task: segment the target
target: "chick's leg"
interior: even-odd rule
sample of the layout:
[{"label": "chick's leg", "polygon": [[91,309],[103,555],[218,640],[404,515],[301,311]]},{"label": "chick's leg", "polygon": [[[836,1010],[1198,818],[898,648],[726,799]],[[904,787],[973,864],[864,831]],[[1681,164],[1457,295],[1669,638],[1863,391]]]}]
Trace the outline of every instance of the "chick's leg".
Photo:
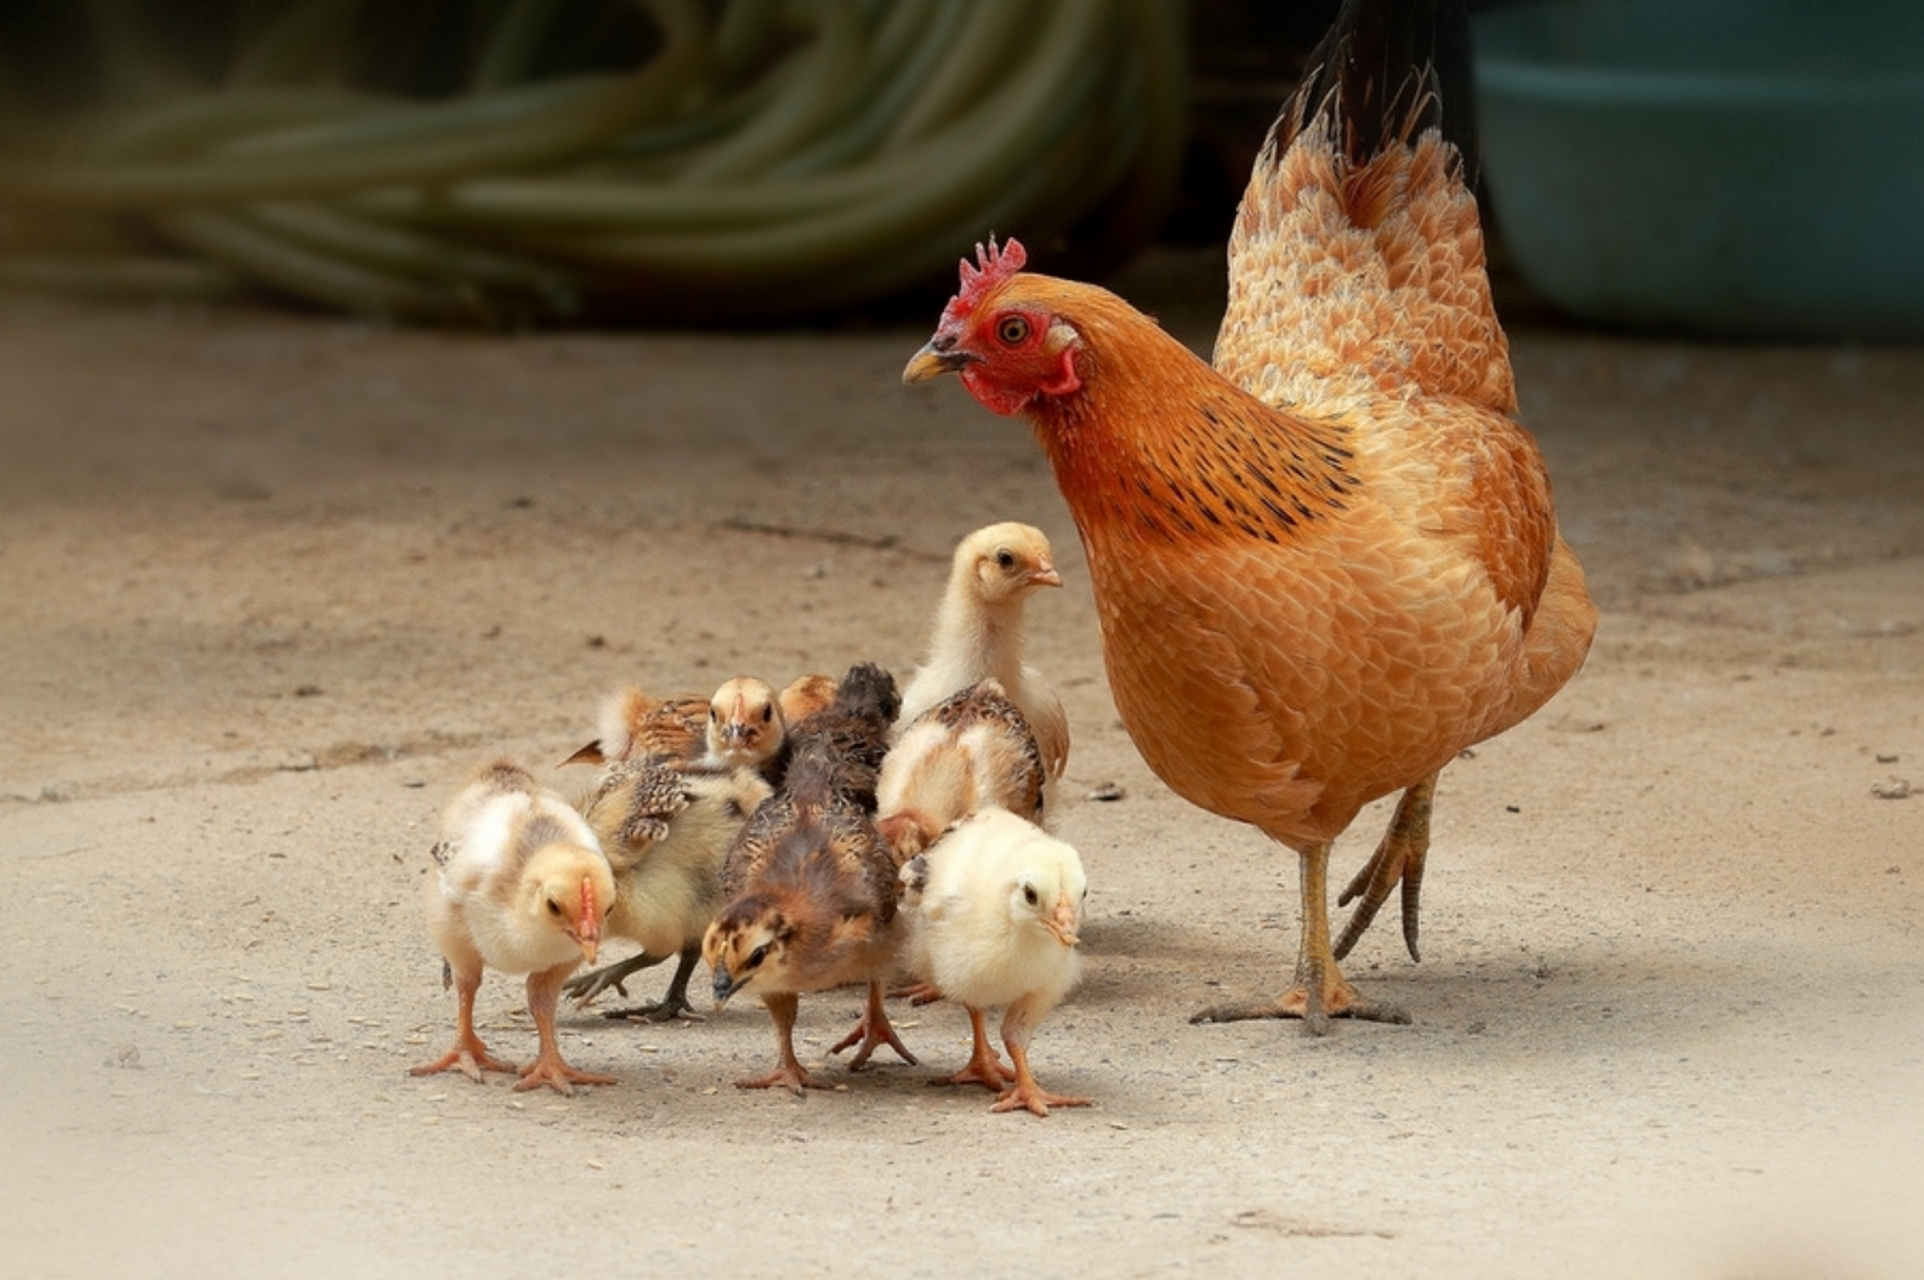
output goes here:
[{"label": "chick's leg", "polygon": [[737,1088],[758,1089],[782,1086],[800,1098],[808,1088],[825,1089],[833,1087],[830,1083],[810,1074],[796,1056],[793,1045],[793,1029],[798,1010],[798,996],[792,993],[766,996],[762,999],[770,1015],[776,1032],[779,1060],[777,1068],[766,1075],[737,1081]]},{"label": "chick's leg", "polygon": [[854,1029],[829,1051],[834,1054],[855,1045],[860,1045],[849,1064],[851,1070],[860,1070],[879,1045],[888,1044],[907,1064],[916,1065],[917,1059],[901,1042],[886,1014],[883,984],[878,980],[872,980],[868,985],[867,1003],[863,1018]]},{"label": "chick's leg", "polygon": [[527,982],[528,1006],[536,1025],[540,1044],[539,1055],[534,1062],[521,1069],[521,1078],[514,1086],[517,1091],[525,1091],[545,1084],[565,1096],[571,1095],[575,1084],[616,1084],[614,1077],[583,1072],[569,1066],[561,1057],[555,1027],[555,1014],[562,983],[574,965],[570,963],[529,975]]},{"label": "chick's leg", "polygon": [[1028,1063],[1027,1048],[1036,1016],[1029,999],[1025,997],[1011,1005],[1001,1026],[1004,1043],[1014,1067],[1015,1084],[1002,1091],[992,1108],[992,1112],[1006,1112],[1021,1108],[1039,1116],[1048,1116],[1051,1107],[1082,1107],[1092,1104],[1091,1098],[1055,1094],[1041,1088],[1035,1080]]},{"label": "chick's leg", "polygon": [[494,1058],[479,1037],[473,1025],[473,1007],[482,977],[482,971],[478,964],[454,972],[458,1003],[456,1044],[444,1057],[410,1068],[410,1075],[423,1076],[458,1069],[470,1079],[479,1082],[484,1071],[512,1072],[517,1069],[513,1063]]},{"label": "chick's leg", "polygon": [[1001,1063],[991,1043],[987,1032],[985,1011],[977,1007],[966,1006],[972,1029],[972,1054],[968,1063],[948,1078],[947,1083],[954,1085],[980,1084],[992,1090],[1001,1090],[1011,1081],[1010,1073]]},{"label": "chick's leg", "polygon": [[1411,959],[1420,961],[1418,942],[1420,890],[1429,843],[1429,826],[1437,774],[1405,790],[1388,827],[1374,854],[1338,897],[1340,907],[1361,896],[1361,900],[1332,951],[1337,959],[1345,958],[1370,925],[1393,887],[1400,883],[1403,934]]},{"label": "chick's leg", "polygon": [[666,956],[654,956],[643,952],[627,959],[574,976],[564,984],[563,990],[579,1008],[588,1005],[603,991],[612,988],[623,997],[627,996],[624,984],[626,979],[643,970],[663,962]]},{"label": "chick's leg", "polygon": [[[661,1001],[605,1011],[603,1016],[613,1020],[632,1020],[653,1023],[666,1023],[681,1019],[702,1022],[703,1016],[695,1012],[687,994],[687,987],[701,952],[699,943],[680,951],[677,969]],[[665,957],[654,957],[645,953],[596,973],[620,970],[619,977],[624,978],[639,970],[662,962]],[[617,982],[609,981],[596,990],[612,985],[625,997],[627,993]],[[595,992],[591,990],[588,995],[580,998],[577,1003],[585,1004]]]},{"label": "chick's leg", "polygon": [[1327,895],[1327,866],[1331,845],[1323,841],[1300,854],[1301,911],[1302,929],[1293,985],[1277,999],[1211,1006],[1190,1018],[1192,1023],[1237,1021],[1259,1018],[1302,1018],[1309,1033],[1326,1035],[1331,1016],[1407,1024],[1409,1016],[1399,1009],[1365,1000],[1342,976],[1330,944]]}]

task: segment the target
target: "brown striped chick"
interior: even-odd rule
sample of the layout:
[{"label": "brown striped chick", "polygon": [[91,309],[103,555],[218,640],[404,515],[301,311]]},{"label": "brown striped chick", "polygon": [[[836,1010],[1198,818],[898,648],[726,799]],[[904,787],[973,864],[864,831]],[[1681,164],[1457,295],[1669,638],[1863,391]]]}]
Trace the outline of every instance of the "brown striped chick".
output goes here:
[{"label": "brown striped chick", "polygon": [[921,882],[920,900],[910,912],[923,963],[922,975],[968,1009],[977,1027],[989,1007],[1007,1006],[1000,1032],[1014,1069],[1010,1078],[979,1035],[970,1063],[950,1079],[955,1083],[978,1082],[999,1091],[993,1111],[1024,1109],[1044,1117],[1052,1107],[1088,1106],[1089,1098],[1058,1095],[1041,1088],[1030,1070],[1027,1051],[1033,1028],[1075,986],[1081,966],[1077,945],[1088,884],[1076,849],[1005,809],[985,809],[957,825],[906,870]]},{"label": "brown striped chick", "polygon": [[926,849],[947,827],[982,808],[996,805],[1038,822],[1041,818],[1045,775],[1041,752],[1029,722],[999,681],[990,677],[946,697],[909,723],[883,760],[877,787],[877,826],[896,854],[898,864]]},{"label": "brown striped chick", "polygon": [[787,724],[794,725],[830,704],[835,698],[839,685],[833,677],[820,674],[811,674],[796,678],[783,688],[777,696],[778,705]]},{"label": "brown striped chick", "polygon": [[447,805],[434,855],[441,871],[428,887],[428,921],[458,995],[457,1040],[447,1055],[411,1069],[415,1076],[457,1069],[477,1081],[485,1070],[513,1071],[512,1064],[493,1058],[473,1027],[473,1006],[485,967],[507,974],[527,974],[527,1001],[541,1042],[537,1060],[520,1070],[517,1091],[545,1085],[569,1095],[574,1084],[609,1084],[613,1078],[577,1071],[562,1059],[555,1031],[556,1004],[563,980],[582,960],[593,961],[615,890],[612,872],[593,831],[558,795],[539,789],[530,772],[504,760],[483,767]]},{"label": "brown striped chick", "polygon": [[939,607],[928,656],[904,691],[901,725],[908,726],[925,711],[948,696],[989,677],[998,680],[1029,721],[1039,745],[1048,781],[1052,784],[1062,776],[1070,747],[1068,723],[1059,699],[1044,677],[1024,660],[1024,602],[1036,588],[1062,585],[1046,535],[1032,526],[1012,522],[988,526],[963,538],[954,552],[949,580]]},{"label": "brown striped chick", "polygon": [[873,828],[872,806],[875,772],[900,701],[892,677],[867,663],[850,671],[832,704],[795,726],[792,758],[782,787],[754,812],[724,866],[725,905],[706,936],[703,953],[713,972],[717,1007],[745,989],[760,997],[768,1009],[776,1032],[779,1059],[774,1071],[738,1082],[742,1088],[784,1087],[799,1096],[808,1088],[829,1087],[799,1062],[792,1041],[800,994],[860,982],[868,987],[864,1020],[834,1051],[860,1042],[850,1069],[859,1069],[878,1045],[887,1043],[910,1064],[916,1061],[892,1031],[883,1006],[881,985],[894,966],[897,946],[897,867]]},{"label": "brown striped chick", "polygon": [[625,686],[604,698],[597,712],[597,739],[574,752],[561,764],[601,764],[651,757],[682,761],[698,759],[706,749],[710,699],[688,694],[658,700],[634,685]]},{"label": "brown striped chick", "polygon": [[753,768],[714,769],[701,764],[678,768],[660,760],[630,760],[606,767],[586,805],[585,816],[607,852],[615,877],[616,896],[603,928],[604,937],[630,940],[642,948],[636,956],[571,979],[564,989],[582,1006],[611,986],[625,997],[624,979],[675,956],[677,967],[662,1001],[608,1012],[606,1017],[661,1022],[694,1016],[686,990],[707,929],[722,905],[722,863],[752,813],[773,790]]},{"label": "brown striped chick", "polygon": [[713,768],[752,768],[772,785],[779,780],[786,761],[787,718],[771,685],[752,676],[737,676],[723,682],[711,699],[706,717],[704,765]]},{"label": "brown striped chick", "polygon": [[[1044,774],[1039,748],[1026,718],[995,679],[987,679],[954,694],[923,713],[904,732],[885,758],[878,784],[878,831],[890,847],[899,866],[927,849],[950,827],[979,810],[997,806],[1039,823],[1042,814]],[[942,999],[942,991],[925,979],[890,993],[919,1005]],[[994,1060],[981,1011],[970,1010],[976,1049],[973,1060]],[[911,973],[925,973],[927,958],[918,951],[919,934],[911,929],[906,964]]]}]

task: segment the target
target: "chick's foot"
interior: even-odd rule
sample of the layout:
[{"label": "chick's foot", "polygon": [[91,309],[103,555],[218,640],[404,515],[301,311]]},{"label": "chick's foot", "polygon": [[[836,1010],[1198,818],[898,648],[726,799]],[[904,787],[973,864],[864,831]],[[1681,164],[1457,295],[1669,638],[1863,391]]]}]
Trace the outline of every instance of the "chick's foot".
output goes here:
[{"label": "chick's foot", "polygon": [[869,984],[866,1010],[862,1019],[855,1028],[830,1050],[831,1054],[859,1045],[849,1064],[851,1070],[859,1070],[868,1060],[877,1047],[887,1043],[905,1063],[916,1065],[918,1060],[899,1039],[886,1013],[882,986],[878,980]]},{"label": "chick's foot", "polygon": [[512,1073],[517,1069],[514,1063],[495,1058],[488,1052],[484,1044],[478,1038],[457,1045],[441,1058],[412,1067],[409,1074],[418,1077],[441,1073],[455,1068],[474,1082],[481,1082],[485,1071]]},{"label": "chick's foot", "polygon": [[556,1053],[544,1053],[521,1071],[521,1078],[514,1086],[515,1091],[526,1091],[545,1085],[566,1096],[572,1096],[574,1085],[607,1085],[617,1083],[614,1077],[585,1072],[571,1067]]}]

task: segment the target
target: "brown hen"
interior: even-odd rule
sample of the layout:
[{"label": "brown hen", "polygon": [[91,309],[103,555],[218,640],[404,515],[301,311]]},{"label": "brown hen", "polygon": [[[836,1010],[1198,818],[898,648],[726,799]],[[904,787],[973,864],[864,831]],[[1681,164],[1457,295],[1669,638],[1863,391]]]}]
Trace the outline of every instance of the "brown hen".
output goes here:
[{"label": "brown hen", "polygon": [[1535,442],[1519,422],[1506,342],[1491,305],[1477,211],[1459,150],[1440,126],[1458,91],[1438,83],[1464,39],[1460,6],[1445,23],[1419,5],[1350,0],[1257,163],[1230,242],[1230,298],[1211,367],[1109,291],[1026,273],[1020,244],[984,250],[904,380],[954,371],[985,407],[1027,418],[1047,454],[1086,548],[1110,683],[1123,722],[1150,767],[1179,794],[1210,811],[1251,824],[1300,854],[1302,932],[1294,978],[1277,996],[1204,1010],[1197,1020],[1293,1015],[1322,1033],[1331,1014],[1406,1020],[1400,1012],[1365,999],[1342,977],[1330,936],[1326,878],[1332,844],[1369,800],[1405,792],[1380,847],[1345,895],[1364,898],[1341,944],[1345,951],[1392,889],[1402,885],[1405,934],[1413,956],[1430,805],[1439,770],[1462,751],[1536,711],[1582,664],[1596,623],[1579,564],[1559,535],[1547,472]]}]

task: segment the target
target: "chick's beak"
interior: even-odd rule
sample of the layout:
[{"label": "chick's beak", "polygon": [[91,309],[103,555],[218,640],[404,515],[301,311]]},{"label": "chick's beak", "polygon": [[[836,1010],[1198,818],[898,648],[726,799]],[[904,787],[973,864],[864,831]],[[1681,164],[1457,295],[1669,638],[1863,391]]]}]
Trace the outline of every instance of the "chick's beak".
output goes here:
[{"label": "chick's beak", "polygon": [[902,377],[904,385],[913,385],[931,380],[946,373],[957,372],[980,359],[972,353],[957,348],[955,337],[947,334],[937,334],[914,355],[904,369]]},{"label": "chick's beak", "polygon": [[1066,896],[1058,900],[1051,914],[1041,922],[1065,948],[1074,948],[1079,942],[1076,904]]},{"label": "chick's beak", "polygon": [[1034,585],[1061,587],[1063,583],[1059,572],[1050,559],[1042,558],[1030,576],[1030,580]]},{"label": "chick's beak", "polygon": [[579,921],[572,933],[588,964],[595,964],[601,932],[601,916],[592,882],[584,879],[581,888],[581,913]]},{"label": "chick's beak", "polygon": [[715,1007],[718,1009],[725,1005],[728,999],[740,988],[740,984],[734,980],[725,967],[717,966],[713,974],[713,990]]}]

